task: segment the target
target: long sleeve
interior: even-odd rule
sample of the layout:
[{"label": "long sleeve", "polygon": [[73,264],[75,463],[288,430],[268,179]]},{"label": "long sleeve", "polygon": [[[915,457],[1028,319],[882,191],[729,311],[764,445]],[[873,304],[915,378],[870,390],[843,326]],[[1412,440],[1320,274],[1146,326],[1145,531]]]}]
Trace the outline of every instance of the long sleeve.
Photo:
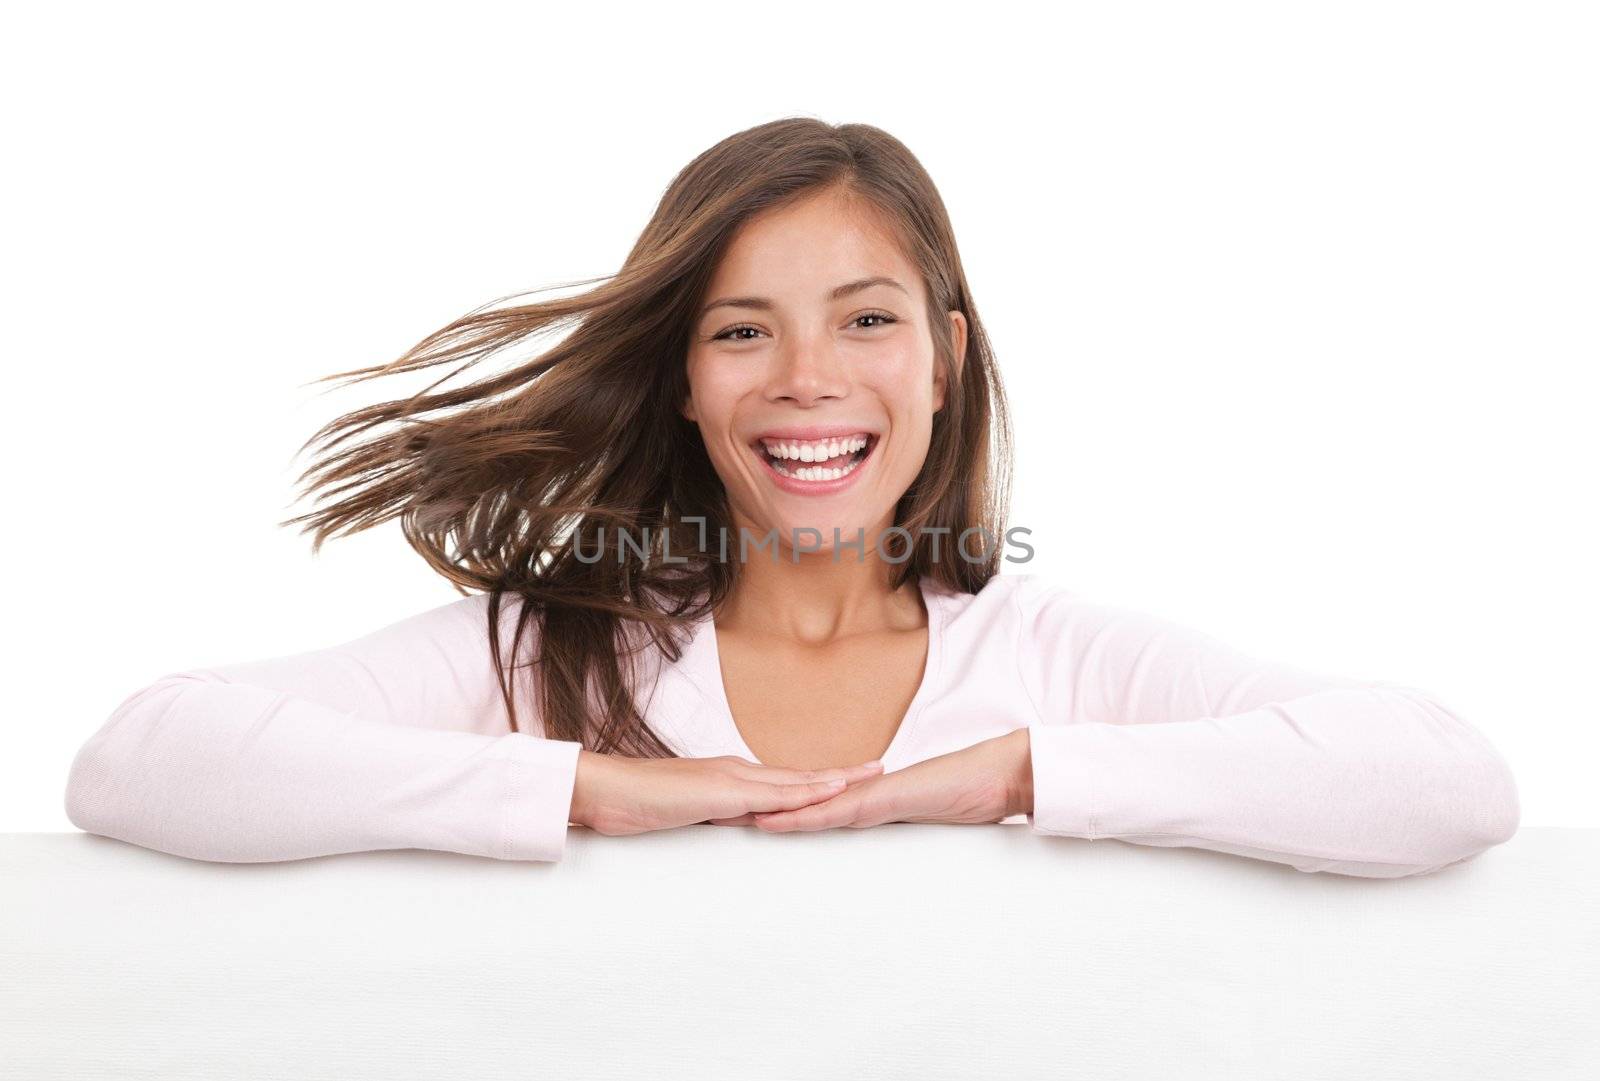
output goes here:
[{"label": "long sleeve", "polygon": [[1382,878],[1425,873],[1475,856],[1515,835],[1521,815],[1516,783],[1505,761],[1481,733],[1432,695],[1408,686],[1327,675],[1247,656],[1212,637],[1152,615],[1100,603],[1031,575],[1015,594],[1020,612],[1019,667],[1040,719],[1030,726],[1035,807],[1027,822],[1038,833],[1167,847],[1190,846],[1292,865],[1300,870]]},{"label": "long sleeve", "polygon": [[[76,754],[69,771],[64,807],[72,823],[83,830],[184,857],[223,862],[279,861],[357,851],[420,848],[516,860],[559,861],[564,847],[580,744],[511,730],[489,652],[486,593],[433,608],[341,645],[287,656],[169,673],[125,698]],[[519,597],[503,598],[501,648],[508,651]],[[540,723],[520,696],[517,717],[524,730]]]}]

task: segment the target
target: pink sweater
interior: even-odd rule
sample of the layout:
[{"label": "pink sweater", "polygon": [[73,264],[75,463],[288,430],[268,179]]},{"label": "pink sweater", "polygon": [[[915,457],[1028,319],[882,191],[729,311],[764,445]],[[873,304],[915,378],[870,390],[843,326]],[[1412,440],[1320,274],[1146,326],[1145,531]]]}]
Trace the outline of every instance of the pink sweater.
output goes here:
[{"label": "pink sweater", "polygon": [[[1150,615],[1106,605],[1032,575],[1007,574],[970,596],[923,584],[929,615],[929,651],[923,681],[883,760],[886,773],[1026,726],[1030,731],[1035,806],[1025,820],[1036,834],[1208,849],[1320,871],[1372,877],[1418,874],[1472,857],[1514,835],[1520,816],[1519,796],[1507,763],[1476,729],[1433,696],[1406,686],[1320,674],[1247,656],[1211,637]],[[511,731],[489,654],[485,595],[473,595],[425,611],[344,644],[282,657],[173,672],[128,695],[80,749],[71,766],[65,801],[68,817],[80,829],[185,857],[230,862],[276,861],[363,850],[422,848],[517,860],[558,861],[563,853],[580,744],[542,738],[534,708],[518,698],[523,733]],[[714,624],[704,619],[680,662],[665,665],[657,654],[639,695],[651,729],[682,756],[753,755],[737,731],[722,687]],[[504,602],[502,649],[508,649],[518,597]]]}]

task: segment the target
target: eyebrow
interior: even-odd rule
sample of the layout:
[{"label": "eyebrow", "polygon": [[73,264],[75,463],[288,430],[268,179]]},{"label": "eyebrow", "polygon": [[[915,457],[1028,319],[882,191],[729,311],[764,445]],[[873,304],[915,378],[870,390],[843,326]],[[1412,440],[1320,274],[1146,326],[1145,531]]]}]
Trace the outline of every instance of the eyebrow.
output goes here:
[{"label": "eyebrow", "polygon": [[[910,296],[909,292],[899,281],[887,276],[873,276],[852,281],[836,287],[829,292],[828,298],[831,302],[878,285],[888,285],[900,290]],[[744,297],[724,297],[704,306],[698,315],[702,317],[715,308],[723,306],[756,310],[769,311],[775,306],[769,298],[750,296]]]}]

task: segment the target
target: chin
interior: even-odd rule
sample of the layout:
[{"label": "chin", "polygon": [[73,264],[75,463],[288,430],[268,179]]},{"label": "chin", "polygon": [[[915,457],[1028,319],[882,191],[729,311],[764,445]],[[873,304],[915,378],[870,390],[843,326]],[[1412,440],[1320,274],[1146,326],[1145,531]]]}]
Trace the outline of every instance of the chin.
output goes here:
[{"label": "chin", "polygon": [[[872,522],[882,520],[883,516],[860,515],[832,512],[805,513],[804,507],[788,513],[772,516],[758,526],[748,526],[752,540],[751,558],[770,558],[753,550],[753,541],[775,530],[781,543],[786,548],[792,544],[806,546],[802,554],[828,555],[834,548],[835,529],[840,540],[839,562],[862,558],[871,554],[871,547],[877,539]],[[860,548],[850,544],[860,536]]]}]

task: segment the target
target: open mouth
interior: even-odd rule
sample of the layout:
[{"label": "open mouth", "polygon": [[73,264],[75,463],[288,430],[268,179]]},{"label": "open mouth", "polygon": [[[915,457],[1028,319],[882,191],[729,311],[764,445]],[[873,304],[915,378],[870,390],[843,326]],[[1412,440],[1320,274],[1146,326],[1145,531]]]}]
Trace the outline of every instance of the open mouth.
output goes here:
[{"label": "open mouth", "polygon": [[858,470],[876,448],[879,438],[875,433],[861,432],[853,435],[820,440],[793,440],[758,438],[752,448],[772,471],[785,478],[816,483],[840,480]]}]

